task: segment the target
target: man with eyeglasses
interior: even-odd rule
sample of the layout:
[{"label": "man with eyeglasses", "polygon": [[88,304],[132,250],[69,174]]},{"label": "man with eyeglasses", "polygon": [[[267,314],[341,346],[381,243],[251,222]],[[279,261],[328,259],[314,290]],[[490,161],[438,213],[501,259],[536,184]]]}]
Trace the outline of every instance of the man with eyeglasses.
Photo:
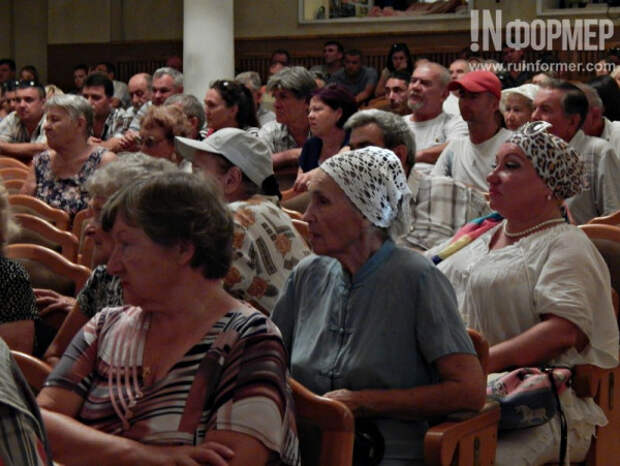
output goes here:
[{"label": "man with eyeglasses", "polygon": [[0,122],[0,154],[12,156],[28,161],[36,154],[47,149],[45,135],[42,129],[44,122],[45,89],[39,84],[33,81],[21,81],[16,84],[16,109]]},{"label": "man with eyeglasses", "polygon": [[116,152],[120,150],[121,146],[120,142],[126,129],[127,122],[124,110],[120,108],[113,108],[112,101],[114,91],[112,82],[104,73],[96,72],[89,75],[86,80],[82,91],[82,95],[90,104],[93,110],[93,134],[91,137],[91,142],[102,146],[111,151]]}]

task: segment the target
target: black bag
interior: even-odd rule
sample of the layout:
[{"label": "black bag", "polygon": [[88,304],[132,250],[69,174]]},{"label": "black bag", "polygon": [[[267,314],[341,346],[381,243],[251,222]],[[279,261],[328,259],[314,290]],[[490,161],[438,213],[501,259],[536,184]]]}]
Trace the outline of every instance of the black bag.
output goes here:
[{"label": "black bag", "polygon": [[383,459],[385,447],[384,438],[376,425],[372,420],[364,419],[356,419],[355,424],[355,435],[353,457],[353,466],[377,466]]}]

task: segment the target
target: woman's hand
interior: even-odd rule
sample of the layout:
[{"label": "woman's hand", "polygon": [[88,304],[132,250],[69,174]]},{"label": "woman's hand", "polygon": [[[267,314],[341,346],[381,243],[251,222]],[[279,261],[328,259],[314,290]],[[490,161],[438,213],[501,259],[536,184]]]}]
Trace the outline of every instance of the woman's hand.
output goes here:
[{"label": "woman's hand", "polygon": [[135,464],[147,464],[155,466],[197,466],[201,465],[218,466],[228,466],[229,462],[234,456],[233,450],[226,446],[220,443],[212,441],[208,441],[200,445],[194,446],[180,446],[176,447],[168,446],[159,446],[143,445],[137,453],[136,457],[130,460]]},{"label": "woman's hand", "polygon": [[52,290],[35,288],[33,291],[35,295],[37,308],[39,309],[39,312],[43,314],[51,312],[55,310],[63,310],[68,314],[76,303],[76,299],[72,297],[62,295]]},{"label": "woman's hand", "polygon": [[299,173],[297,177],[293,186],[293,190],[296,192],[304,192],[308,190],[308,183],[310,179],[311,175],[310,176],[311,171],[303,173]]}]

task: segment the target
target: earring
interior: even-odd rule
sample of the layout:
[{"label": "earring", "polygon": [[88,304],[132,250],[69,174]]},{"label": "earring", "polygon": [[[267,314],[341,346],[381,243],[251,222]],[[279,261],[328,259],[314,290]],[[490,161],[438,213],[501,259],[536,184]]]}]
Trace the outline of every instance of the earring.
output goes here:
[{"label": "earring", "polygon": [[552,200],[553,196],[551,193],[549,193],[546,198],[547,198],[548,201]]}]

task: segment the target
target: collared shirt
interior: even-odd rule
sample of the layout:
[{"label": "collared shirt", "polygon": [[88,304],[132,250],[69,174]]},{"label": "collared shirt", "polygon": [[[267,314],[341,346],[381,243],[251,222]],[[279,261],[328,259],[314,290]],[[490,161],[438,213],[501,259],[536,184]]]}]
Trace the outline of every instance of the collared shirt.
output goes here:
[{"label": "collared shirt", "polygon": [[122,137],[127,129],[128,121],[124,110],[120,108],[111,108],[111,109],[104,123],[102,133],[100,138],[104,141],[117,137]]},{"label": "collared shirt", "polygon": [[607,118],[603,117],[604,126],[600,138],[604,139],[610,143],[615,152],[619,155],[620,149],[620,121],[611,121]]},{"label": "collared shirt", "polygon": [[152,101],[146,101],[136,112],[135,109],[132,113],[133,117],[130,122],[129,126],[129,130],[136,131],[134,132],[139,132],[140,130],[141,121],[152,104]]},{"label": "collared shirt", "polygon": [[467,222],[491,212],[483,193],[449,177],[424,175],[413,168],[408,179],[408,184],[412,192],[411,204],[412,220],[411,230],[398,241],[401,244],[422,249],[428,249],[449,239]]},{"label": "collared shirt", "polygon": [[[268,147],[271,152],[274,153],[282,152],[291,149],[300,148],[293,136],[289,131],[287,126],[276,121],[272,121],[259,128],[258,136]],[[311,137],[311,133],[309,132],[307,137]]]},{"label": "collared shirt", "polygon": [[11,356],[9,348],[4,341],[0,340],[0,401],[0,464],[4,465],[35,466],[52,465],[52,459],[40,413],[36,402],[28,387],[27,383]]},{"label": "collared shirt", "polygon": [[38,124],[32,134],[29,134],[25,126],[17,116],[16,112],[12,112],[0,122],[0,140],[11,143],[37,143],[46,144],[46,137],[43,128],[45,121],[45,113],[41,118]]},{"label": "collared shirt", "polygon": [[225,289],[237,298],[244,299],[270,315],[280,291],[289,275],[297,263],[311,252],[307,244],[293,225],[290,218],[276,203],[277,198],[260,195],[256,195],[247,200],[234,202],[229,204],[234,220],[233,261],[224,282]]},{"label": "collared shirt", "polygon": [[566,200],[569,210],[577,224],[583,224],[595,217],[608,215],[620,209],[620,159],[610,144],[606,141],[600,138],[585,135],[582,130],[578,130],[568,144],[580,154],[585,166],[588,186],[580,193]]},{"label": "collared shirt", "polygon": [[261,127],[272,121],[275,121],[276,117],[274,112],[266,109],[261,106],[259,106],[259,107],[256,113],[257,113],[257,117],[260,127]]},{"label": "collared shirt", "polygon": [[[274,310],[272,319],[280,329],[290,360],[291,375],[315,393],[322,394],[335,389],[370,390],[407,389],[437,383],[439,376],[433,362],[446,355],[457,353],[476,354],[458,314],[454,291],[444,275],[425,258],[410,249],[397,247],[389,239],[362,266],[354,275],[350,276],[336,259],[324,256],[310,256],[301,261],[290,276]],[[423,458],[423,437],[429,425],[425,421],[399,419],[385,416],[373,418],[385,440],[385,460],[398,459],[406,464]]]}]

